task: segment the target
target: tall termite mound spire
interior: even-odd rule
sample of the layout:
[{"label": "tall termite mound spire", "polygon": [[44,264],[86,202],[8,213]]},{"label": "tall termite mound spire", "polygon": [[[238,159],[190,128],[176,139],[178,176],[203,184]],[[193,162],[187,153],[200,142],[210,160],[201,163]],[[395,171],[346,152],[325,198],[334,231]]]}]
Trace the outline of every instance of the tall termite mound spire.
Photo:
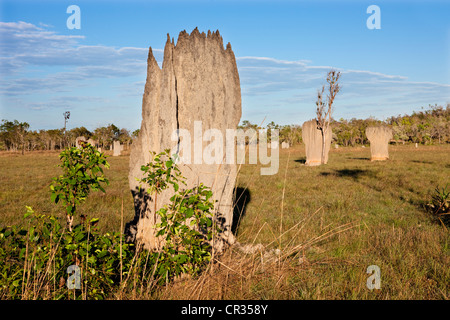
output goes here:
[{"label": "tall termite mound spire", "polygon": [[[161,70],[150,48],[148,58],[147,77],[142,106],[142,122],[138,138],[133,143],[130,156],[129,182],[135,205],[135,219],[127,224],[126,232],[129,240],[137,240],[149,248],[157,247],[154,224],[158,223],[158,217],[154,215],[154,208],[159,209],[168,203],[173,193],[172,188],[158,194],[156,206],[151,195],[140,189],[136,178],[142,178],[141,166],[151,161],[150,151],[158,153],[168,149],[173,150],[180,138],[179,132],[189,132],[192,139],[210,129],[219,130],[225,138],[227,129],[236,129],[241,117],[241,95],[239,75],[234,54],[229,43],[225,49],[219,32],[200,33],[197,28],[190,35],[185,31],[180,32],[176,45],[168,34]],[[215,210],[222,229],[221,240],[214,246],[221,247],[226,243],[232,243],[234,238],[230,230],[233,214],[233,196],[237,171],[236,165],[224,163],[216,164],[194,163],[194,153],[198,157],[208,143],[200,139],[200,148],[192,142],[191,155],[191,164],[178,164],[182,174],[186,179],[186,188],[192,188],[201,183],[211,188],[216,202]],[[196,130],[194,135],[194,121]]]},{"label": "tall termite mound spire", "polygon": [[386,160],[389,158],[388,145],[393,136],[392,129],[388,127],[381,126],[377,127],[366,127],[366,135],[370,143],[371,157],[371,161],[380,160]]}]

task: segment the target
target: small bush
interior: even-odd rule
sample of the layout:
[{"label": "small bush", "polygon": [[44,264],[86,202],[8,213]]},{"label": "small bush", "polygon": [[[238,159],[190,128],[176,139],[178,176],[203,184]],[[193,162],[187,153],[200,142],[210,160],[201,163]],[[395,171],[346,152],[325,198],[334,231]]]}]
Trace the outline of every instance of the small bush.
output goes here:
[{"label": "small bush", "polygon": [[73,223],[73,218],[76,212],[77,207],[83,203],[89,195],[91,190],[96,191],[100,190],[105,193],[102,183],[108,185],[109,181],[105,178],[102,167],[109,168],[109,164],[106,160],[106,156],[102,153],[97,151],[95,147],[88,143],[82,143],[82,147],[78,148],[74,147],[63,150],[60,154],[60,159],[62,163],[59,165],[63,170],[63,174],[53,179],[54,181],[50,188],[52,193],[51,200],[57,204],[59,202],[65,207],[69,229],[70,231]]},{"label": "small bush", "polygon": [[432,196],[432,200],[427,204],[428,209],[430,210],[434,217],[438,219],[444,224],[449,224],[450,220],[449,218],[450,212],[450,190],[448,190],[448,183],[446,186],[440,189],[439,186],[436,187]]},{"label": "small bush", "polygon": [[198,275],[206,266],[210,262],[212,249],[211,242],[213,238],[220,230],[214,222],[212,191],[202,184],[191,189],[180,190],[179,185],[186,183],[170,154],[168,149],[158,155],[153,154],[153,160],[140,168],[144,173],[144,177],[138,181],[148,186],[147,192],[154,195],[155,203],[158,194],[172,185],[174,192],[170,203],[157,211],[155,207],[156,214],[160,216],[160,223],[156,224],[157,236],[163,244],[162,250],[158,254],[158,275],[163,279],[169,280],[184,273],[194,276]]},{"label": "small bush", "polygon": [[[123,243],[123,235],[116,233],[99,234],[96,227],[98,219],[85,220],[81,223],[75,226],[72,231],[61,225],[58,219],[52,216],[36,214],[31,207],[27,207],[27,212],[24,217],[25,221],[25,227],[12,226],[0,229],[0,280],[1,298],[6,299],[103,299],[108,296],[113,288],[119,285],[121,277],[129,272],[134,254],[134,245]],[[79,290],[68,290],[68,270],[69,266],[76,266],[81,270]]]}]

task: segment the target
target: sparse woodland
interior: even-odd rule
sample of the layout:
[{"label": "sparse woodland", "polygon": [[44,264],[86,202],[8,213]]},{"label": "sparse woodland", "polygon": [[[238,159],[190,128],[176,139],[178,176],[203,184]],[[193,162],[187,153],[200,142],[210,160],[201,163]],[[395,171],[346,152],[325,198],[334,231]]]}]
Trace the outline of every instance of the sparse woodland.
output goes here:
[{"label": "sparse woodland", "polygon": [[118,140],[123,144],[130,144],[133,137],[135,137],[140,130],[137,130],[131,133],[125,128],[120,129],[113,124],[103,127],[96,128],[95,130],[91,131],[82,126],[68,130],[64,134],[64,129],[34,130],[28,130],[29,124],[25,122],[21,124],[18,120],[10,121],[3,119],[0,126],[0,150],[5,151],[18,151],[23,150],[27,151],[44,150],[60,150],[70,146],[75,146],[75,141],[78,136],[83,136],[87,139],[91,138],[97,142],[97,147],[105,148],[109,148],[112,144],[114,140]]}]

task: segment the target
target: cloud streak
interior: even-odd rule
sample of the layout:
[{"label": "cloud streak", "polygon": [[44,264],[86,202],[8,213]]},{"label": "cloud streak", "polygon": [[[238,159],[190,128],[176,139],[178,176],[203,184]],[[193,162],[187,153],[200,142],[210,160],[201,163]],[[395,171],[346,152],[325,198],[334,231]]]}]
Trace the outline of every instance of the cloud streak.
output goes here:
[{"label": "cloud streak", "polygon": [[[280,121],[289,123],[289,117],[278,116],[280,111],[290,114],[297,114],[301,122],[314,116],[317,91],[325,82],[327,72],[332,68],[342,72],[341,83],[342,89],[335,102],[337,116],[348,118],[373,115],[382,118],[401,112],[416,110],[429,104],[450,102],[450,85],[434,82],[424,82],[410,81],[407,76],[386,74],[367,70],[353,70],[336,67],[311,65],[311,61],[289,61],[260,57],[237,58],[238,67],[241,79],[242,93],[246,100],[255,107],[248,115],[260,115],[271,104],[274,111],[272,115],[265,113],[269,117],[278,117]],[[257,104],[261,105],[256,112]]]},{"label": "cloud streak", "polygon": [[125,47],[118,48],[100,45],[92,46],[80,44],[85,36],[73,36],[61,35],[26,22],[0,22],[0,72],[2,76],[0,82],[1,94],[8,96],[30,94],[52,90],[56,92],[65,91],[72,87],[77,88],[94,79],[134,77],[145,74],[148,49],[143,48]]}]

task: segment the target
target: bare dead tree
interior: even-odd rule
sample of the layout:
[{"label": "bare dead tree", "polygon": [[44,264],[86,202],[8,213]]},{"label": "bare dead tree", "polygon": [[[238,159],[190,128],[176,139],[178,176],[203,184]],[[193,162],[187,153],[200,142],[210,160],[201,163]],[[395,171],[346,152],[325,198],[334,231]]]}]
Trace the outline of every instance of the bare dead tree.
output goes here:
[{"label": "bare dead tree", "polygon": [[322,135],[322,148],[321,163],[324,164],[325,162],[325,149],[326,137],[329,129],[333,111],[333,103],[337,94],[341,88],[338,82],[341,74],[339,71],[334,70],[330,70],[327,75],[328,93],[325,102],[324,99],[325,85],[323,85],[321,90],[318,90],[316,105],[317,107],[316,111],[317,119],[317,128],[321,131]]}]

